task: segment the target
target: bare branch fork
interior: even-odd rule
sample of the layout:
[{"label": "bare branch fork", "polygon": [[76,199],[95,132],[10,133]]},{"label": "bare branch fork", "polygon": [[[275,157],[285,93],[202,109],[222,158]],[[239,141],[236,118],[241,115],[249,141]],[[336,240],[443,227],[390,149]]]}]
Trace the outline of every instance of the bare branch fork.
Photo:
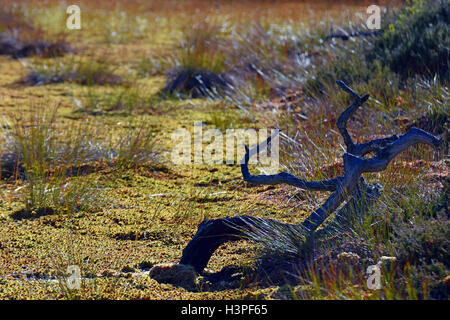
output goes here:
[{"label": "bare branch fork", "polygon": [[[427,144],[439,150],[441,144],[441,140],[427,132],[417,128],[411,128],[403,135],[399,136],[395,135],[362,143],[354,143],[347,130],[347,122],[369,97],[368,93],[361,97],[350,88],[343,81],[337,81],[338,86],[353,97],[353,102],[342,112],[337,121],[337,126],[346,146],[346,152],[343,156],[344,170],[343,176],[321,181],[307,181],[285,172],[272,175],[251,175],[248,168],[249,159],[253,154],[257,154],[261,148],[268,147],[274,136],[270,136],[266,141],[250,150],[245,146],[246,152],[241,168],[243,179],[251,184],[266,185],[288,184],[303,189],[319,191],[333,191],[328,199],[307,218],[300,224],[286,224],[270,219],[265,219],[247,216],[228,217],[222,219],[206,220],[201,223],[196,234],[183,251],[180,263],[192,265],[198,272],[202,271],[217,248],[225,242],[238,240],[257,230],[261,232],[270,232],[274,228],[279,228],[301,230],[312,236],[322,236],[328,233],[332,226],[338,226],[349,222],[353,216],[363,213],[380,195],[382,188],[379,184],[368,185],[362,177],[362,173],[383,171],[396,156],[414,144]],[[347,204],[338,211],[334,220],[329,226],[316,231],[329,215],[336,211],[341,204],[347,200]],[[369,158],[364,157],[370,153],[375,154]]]}]

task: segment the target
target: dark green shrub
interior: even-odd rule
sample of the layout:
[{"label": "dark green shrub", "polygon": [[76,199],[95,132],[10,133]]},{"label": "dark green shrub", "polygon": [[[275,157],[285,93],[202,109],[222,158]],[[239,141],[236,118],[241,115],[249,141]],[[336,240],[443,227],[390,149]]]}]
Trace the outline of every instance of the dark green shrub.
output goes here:
[{"label": "dark green shrub", "polygon": [[[407,78],[417,75],[429,77],[438,76],[440,80],[446,82],[449,77],[449,23],[450,19],[448,2],[442,1],[431,1],[426,3],[422,1],[414,1],[411,5],[403,8],[399,12],[382,16],[382,32],[375,36],[358,38],[353,42],[336,39],[331,40],[326,48],[328,55],[317,67],[313,75],[306,81],[306,88],[313,93],[325,93],[329,87],[335,88],[334,79],[340,79],[356,87],[361,84],[368,84],[369,88],[373,85],[372,81],[384,79],[383,86],[388,90],[385,83],[389,83],[391,88],[400,88]],[[396,94],[395,89],[391,92],[384,92],[387,96]]]},{"label": "dark green shrub", "polygon": [[376,60],[380,61],[392,70],[405,78],[418,74],[432,76],[436,74],[443,80],[447,80],[449,76],[449,23],[450,19],[449,10],[449,3],[446,1],[432,1],[428,2],[415,0],[410,6],[404,8],[394,15],[385,17],[384,21],[388,22],[383,27],[384,33],[377,37],[366,52],[366,60],[371,63]]}]

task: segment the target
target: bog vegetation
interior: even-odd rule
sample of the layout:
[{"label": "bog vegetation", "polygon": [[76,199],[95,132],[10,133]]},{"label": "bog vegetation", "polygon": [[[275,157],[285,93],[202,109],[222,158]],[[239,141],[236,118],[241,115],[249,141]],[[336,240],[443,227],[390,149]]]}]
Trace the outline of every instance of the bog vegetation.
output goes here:
[{"label": "bog vegetation", "polygon": [[[58,1],[18,1],[14,4],[0,0],[0,163],[1,167],[0,216],[0,299],[312,299],[448,299],[450,290],[449,167],[449,1],[382,1],[381,31],[365,36],[354,36],[366,31],[366,9],[371,1],[241,1],[231,4],[226,1],[94,1],[81,1],[82,30],[66,30],[66,7]],[[342,173],[343,142],[335,123],[350,99],[336,84],[336,80],[342,80],[357,92],[371,94],[364,107],[349,122],[348,131],[358,142],[406,132],[411,127],[419,127],[443,140],[439,153],[422,144],[406,150],[383,172],[363,175],[368,182],[379,181],[384,191],[368,212],[333,240],[319,245],[305,241],[299,233],[274,230],[276,237],[255,232],[249,239],[221,246],[201,275],[187,267],[170,276],[171,265],[163,265],[159,274],[151,267],[161,263],[178,263],[183,250],[203,220],[239,215],[269,218],[288,223],[300,223],[329,196],[326,192],[316,193],[286,185],[254,186],[243,182],[239,165],[215,164],[174,165],[171,161],[172,132],[181,127],[192,131],[194,122],[201,120],[205,128],[281,128],[280,144],[281,169],[308,180],[325,180]],[[377,264],[381,267],[381,290],[368,288],[366,267]],[[68,265],[81,267],[81,289],[69,289],[66,281]],[[331,31],[345,37],[329,37]]]}]

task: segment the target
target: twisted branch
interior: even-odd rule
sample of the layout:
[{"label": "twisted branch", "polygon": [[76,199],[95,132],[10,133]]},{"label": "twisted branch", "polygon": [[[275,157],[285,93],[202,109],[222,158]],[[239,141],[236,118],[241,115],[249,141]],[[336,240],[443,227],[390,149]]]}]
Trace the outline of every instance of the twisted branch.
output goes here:
[{"label": "twisted branch", "polygon": [[[429,133],[417,128],[411,128],[403,135],[399,137],[395,135],[385,138],[355,144],[347,130],[348,121],[360,106],[370,98],[368,94],[360,96],[350,88],[343,81],[337,81],[338,86],[354,98],[353,102],[342,112],[337,121],[337,126],[347,148],[343,156],[344,168],[344,175],[331,179],[319,181],[307,181],[285,172],[272,175],[251,175],[248,168],[249,159],[253,154],[258,154],[260,149],[270,146],[272,140],[278,132],[269,137],[266,141],[250,149],[245,145],[246,153],[241,164],[241,170],[244,181],[253,184],[275,185],[283,183],[304,189],[319,191],[334,191],[326,201],[299,225],[285,224],[269,219],[256,218],[247,216],[233,217],[204,221],[200,226],[195,236],[183,251],[180,263],[190,264],[199,272],[203,270],[213,253],[222,243],[241,239],[263,225],[289,229],[294,228],[303,230],[310,235],[323,235],[329,233],[330,229],[351,221],[352,215],[358,214],[366,210],[369,205],[379,197],[382,188],[379,184],[367,185],[361,175],[367,172],[376,172],[385,170],[391,161],[400,153],[415,144],[427,144],[439,150],[442,141]],[[346,205],[337,213],[334,221],[328,226],[320,230],[316,231],[329,215],[337,210],[344,201],[347,201]],[[374,156],[370,158],[363,157],[371,152],[375,152]]]}]

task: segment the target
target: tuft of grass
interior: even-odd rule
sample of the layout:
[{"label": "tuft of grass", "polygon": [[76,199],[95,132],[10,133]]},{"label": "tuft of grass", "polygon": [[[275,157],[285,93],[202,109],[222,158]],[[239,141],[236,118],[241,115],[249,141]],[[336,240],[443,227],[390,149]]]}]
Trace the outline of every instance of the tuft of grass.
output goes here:
[{"label": "tuft of grass", "polygon": [[119,169],[128,169],[135,168],[150,162],[156,162],[160,159],[159,156],[160,151],[159,146],[159,141],[148,123],[144,120],[131,122],[127,125],[127,129],[114,144],[111,148],[115,152],[114,165]]},{"label": "tuft of grass", "polygon": [[436,78],[432,80],[424,80],[418,83],[417,104],[420,108],[414,118],[414,121],[409,125],[414,126],[440,136],[443,138],[443,145],[442,150],[447,150],[450,138],[450,119],[448,102],[449,100],[449,94],[448,87],[439,83]]},{"label": "tuft of grass", "polygon": [[209,96],[227,98],[234,100],[251,100],[253,96],[267,96],[273,90],[283,92],[290,88],[298,88],[299,82],[304,78],[305,70],[311,63],[306,51],[316,45],[315,35],[310,35],[304,32],[300,26],[297,30],[291,27],[277,27],[261,21],[239,28],[235,26],[227,25],[220,27],[207,19],[194,24],[193,29],[183,33],[174,54],[161,57],[153,57],[142,60],[139,66],[144,69],[139,73],[150,74],[157,74],[169,69],[166,88],[162,91],[171,94],[178,91],[193,97]]},{"label": "tuft of grass", "polygon": [[192,98],[209,97],[215,97],[219,95],[219,93],[223,92],[232,85],[230,78],[223,74],[218,74],[205,69],[188,67],[180,67],[180,68],[173,70],[169,73],[166,85],[161,91],[163,95],[173,96],[173,95],[182,97],[187,96]]},{"label": "tuft of grass", "polygon": [[55,39],[50,39],[50,36],[43,29],[27,22],[31,19],[20,7],[16,8],[12,8],[2,6],[0,10],[0,55],[9,55],[16,59],[32,56],[38,56],[44,58],[52,58],[61,56],[75,51],[65,39],[65,35],[62,33],[52,37]]},{"label": "tuft of grass", "polygon": [[132,121],[118,134],[99,132],[100,125],[88,121],[72,122],[63,129],[57,121],[57,107],[49,111],[35,111],[28,116],[12,119],[11,124],[4,126],[5,134],[10,148],[3,153],[8,155],[1,158],[10,162],[1,165],[16,172],[9,172],[11,177],[21,178],[25,184],[18,189],[24,193],[26,210],[22,213],[18,213],[17,217],[22,218],[33,212],[39,216],[54,212],[76,212],[96,207],[98,203],[101,188],[97,187],[94,179],[79,177],[98,169],[110,167],[117,171],[135,168],[159,161],[159,144],[150,126],[144,121]]},{"label": "tuft of grass", "polygon": [[[352,229],[330,239],[317,242],[306,240],[303,230],[278,228],[270,225],[255,229],[254,233],[248,235],[251,240],[257,241],[262,247],[256,271],[262,276],[256,278],[261,282],[279,285],[290,284],[291,290],[290,298],[314,299],[448,299],[449,293],[444,280],[450,270],[448,248],[449,227],[448,215],[442,215],[442,211],[448,210],[448,202],[434,218],[425,213],[418,213],[408,220],[398,216],[392,217],[386,222],[375,221],[369,216],[352,226]],[[381,281],[382,289],[374,291],[367,287],[368,276],[365,272],[369,266],[377,264],[381,269]],[[382,243],[375,241],[380,235],[384,238]],[[386,233],[384,228],[390,224],[390,232]]]},{"label": "tuft of grass", "polygon": [[84,126],[75,126],[66,130],[66,135],[61,135],[57,128],[56,119],[57,107],[50,112],[37,111],[26,117],[13,119],[10,132],[6,132],[11,147],[9,159],[17,162],[17,164],[8,166],[24,170],[14,174],[23,178],[26,184],[23,190],[25,198],[25,214],[35,212],[39,215],[57,211],[71,213],[86,209],[96,203],[95,199],[98,192],[88,181],[70,179],[70,175],[78,175],[81,165],[97,158],[96,151],[85,140],[87,138]]},{"label": "tuft of grass", "polygon": [[171,70],[169,70],[166,85],[162,92],[169,95],[180,94],[195,98],[208,96],[212,97],[217,96],[219,91],[223,91],[233,84],[231,80],[225,73],[226,69],[226,64],[225,49],[222,48],[221,31],[219,26],[206,20],[202,20],[187,28],[183,29],[182,38],[179,43],[179,47],[173,59],[174,64]]},{"label": "tuft of grass", "polygon": [[205,19],[190,25],[182,30],[182,38],[179,44],[180,48],[177,53],[177,60],[180,67],[188,69],[200,69],[207,70],[214,73],[222,73],[226,71],[226,60],[223,55],[225,50],[221,41],[222,35],[221,28],[219,25]]},{"label": "tuft of grass", "polygon": [[117,85],[125,83],[123,78],[115,73],[116,67],[110,63],[103,59],[93,60],[73,57],[69,60],[41,61],[28,65],[28,74],[18,82],[24,85],[42,85],[54,83],[68,82],[72,82],[77,84],[90,86],[93,85]]}]

